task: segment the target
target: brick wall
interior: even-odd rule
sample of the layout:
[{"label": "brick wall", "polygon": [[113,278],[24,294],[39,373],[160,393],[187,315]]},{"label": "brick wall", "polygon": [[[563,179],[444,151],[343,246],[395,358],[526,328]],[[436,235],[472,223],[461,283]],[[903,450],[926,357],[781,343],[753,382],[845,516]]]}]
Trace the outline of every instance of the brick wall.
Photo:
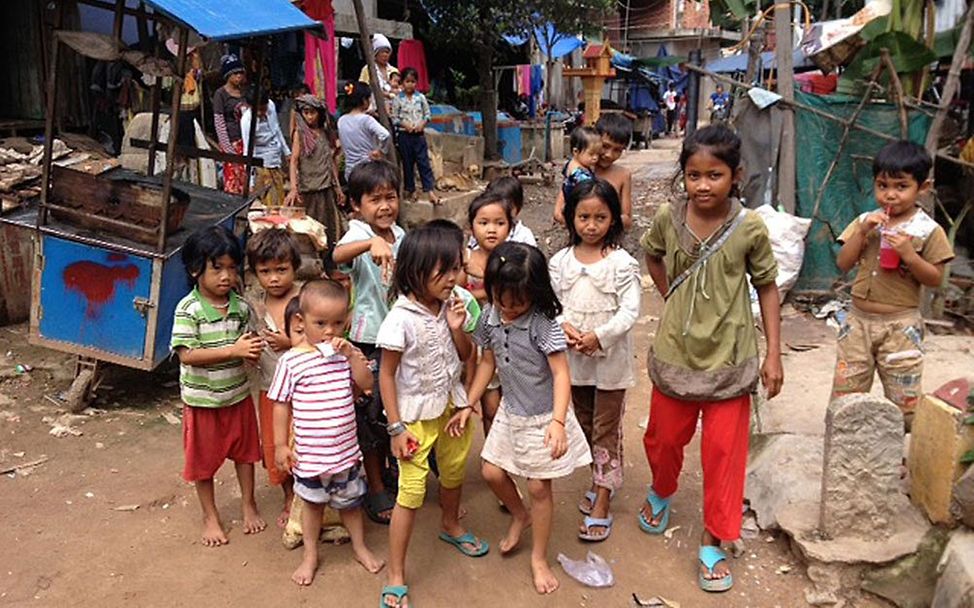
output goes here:
[{"label": "brick wall", "polygon": [[705,1],[701,2],[694,0],[684,0],[683,5],[683,15],[681,27],[688,29],[706,29],[711,27],[710,20],[709,3]]},{"label": "brick wall", "polygon": [[[673,17],[673,2],[678,0],[633,0],[630,6],[630,13],[629,22],[630,28],[636,28],[652,30],[668,30],[674,28]],[[624,7],[619,11],[623,19],[625,15]]]}]

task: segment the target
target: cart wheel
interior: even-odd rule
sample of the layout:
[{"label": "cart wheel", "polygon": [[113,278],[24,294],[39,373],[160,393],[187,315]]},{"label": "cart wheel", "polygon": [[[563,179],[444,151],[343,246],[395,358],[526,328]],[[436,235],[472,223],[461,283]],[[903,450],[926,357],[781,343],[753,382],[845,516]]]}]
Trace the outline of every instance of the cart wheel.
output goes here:
[{"label": "cart wheel", "polygon": [[75,413],[82,411],[87,407],[91,400],[91,389],[94,378],[94,370],[88,369],[84,369],[78,373],[64,397],[64,401],[66,406],[70,412]]}]

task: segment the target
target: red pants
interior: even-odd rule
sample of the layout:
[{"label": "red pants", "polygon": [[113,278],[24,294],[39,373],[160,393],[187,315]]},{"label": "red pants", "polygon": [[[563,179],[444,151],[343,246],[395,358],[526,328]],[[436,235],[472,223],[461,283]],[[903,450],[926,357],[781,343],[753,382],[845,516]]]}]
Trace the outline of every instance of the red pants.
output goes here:
[{"label": "red pants", "polygon": [[727,541],[739,539],[740,533],[749,436],[750,409],[750,395],[719,401],[685,401],[665,395],[654,387],[652,394],[649,422],[644,438],[644,446],[653,477],[652,487],[657,496],[665,499],[676,492],[684,456],[684,449],[694,435],[698,418],[702,415],[702,428],[701,455],[703,475],[703,507],[705,528],[718,539]]}]

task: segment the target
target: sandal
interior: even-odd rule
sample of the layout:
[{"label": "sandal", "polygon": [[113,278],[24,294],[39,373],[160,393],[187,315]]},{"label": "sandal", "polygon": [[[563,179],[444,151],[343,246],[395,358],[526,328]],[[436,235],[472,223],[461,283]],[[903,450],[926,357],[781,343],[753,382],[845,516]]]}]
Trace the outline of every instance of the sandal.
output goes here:
[{"label": "sandal", "polygon": [[[646,519],[641,509],[638,514],[638,521],[640,529],[646,533],[651,534],[660,534],[664,532],[668,526],[670,513],[670,499],[657,497],[651,486],[648,492],[646,501],[651,507],[652,516],[650,520]],[[661,516],[659,523],[655,526],[651,522]]]},{"label": "sandal", "polygon": [[[722,561],[727,561],[727,555],[718,547],[710,545],[704,545],[699,548],[698,557],[700,563],[704,565],[710,575],[712,575],[716,564]],[[707,579],[703,573],[698,575],[699,586],[703,590],[709,592],[724,592],[730,589],[733,585],[733,579],[730,573],[725,577],[717,579]]]},{"label": "sandal", "polygon": [[385,602],[386,596],[394,596],[396,600],[394,606],[399,607],[403,605],[402,602],[404,598],[408,595],[408,586],[404,585],[388,585],[383,587],[380,595],[379,604],[379,608],[389,608]]},{"label": "sandal", "polygon": [[[595,503],[597,499],[597,492],[590,490],[584,493],[583,498],[578,504],[579,511],[585,515],[590,515]],[[616,492],[615,490],[610,490],[610,501],[613,499]]]},{"label": "sandal", "polygon": [[[582,541],[599,542],[606,540],[611,533],[614,518],[610,513],[607,518],[596,518],[589,516],[585,516],[583,522],[587,532],[579,532],[578,536]],[[591,527],[601,527],[605,528],[604,532],[596,534],[590,532]]]},{"label": "sandal", "polygon": [[[389,493],[385,492],[381,492],[377,494],[366,494],[363,503],[363,509],[370,520],[378,524],[385,525],[389,525],[391,518],[391,511],[395,506],[395,501]],[[390,511],[390,518],[383,518],[380,514],[384,511]]]},{"label": "sandal", "polygon": [[[445,532],[439,533],[439,539],[456,547],[460,552],[469,557],[480,557],[488,553],[489,549],[489,544],[481,539],[479,539],[470,532],[454,537]],[[465,545],[476,545],[477,549],[470,549]]]}]

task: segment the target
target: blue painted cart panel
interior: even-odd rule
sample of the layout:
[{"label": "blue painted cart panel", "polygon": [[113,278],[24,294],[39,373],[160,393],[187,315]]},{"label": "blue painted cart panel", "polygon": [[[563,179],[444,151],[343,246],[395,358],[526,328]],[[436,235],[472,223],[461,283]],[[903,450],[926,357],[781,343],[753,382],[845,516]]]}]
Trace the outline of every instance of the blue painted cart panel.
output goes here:
[{"label": "blue painted cart panel", "polygon": [[150,259],[112,251],[43,234],[41,243],[44,266],[41,276],[39,333],[42,338],[105,351],[124,357],[143,360],[148,321],[133,305],[135,297],[149,300],[152,275],[152,264]]},{"label": "blue painted cart panel", "polygon": [[190,292],[191,288],[188,282],[186,271],[180,255],[176,254],[168,258],[164,261],[158,306],[158,314],[153,357],[156,363],[160,363],[170,355],[170,343],[175,311],[178,302]]}]

